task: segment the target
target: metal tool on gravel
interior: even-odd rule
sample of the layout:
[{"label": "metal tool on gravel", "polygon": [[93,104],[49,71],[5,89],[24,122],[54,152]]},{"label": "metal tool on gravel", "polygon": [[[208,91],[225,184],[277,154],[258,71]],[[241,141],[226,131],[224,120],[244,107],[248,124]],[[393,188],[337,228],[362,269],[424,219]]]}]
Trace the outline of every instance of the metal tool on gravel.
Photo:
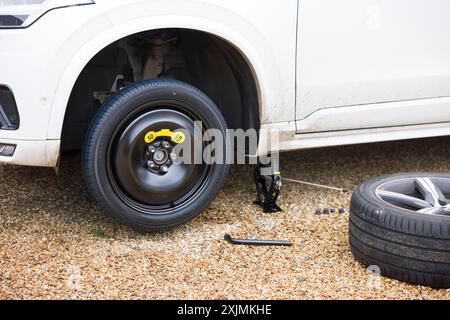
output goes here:
[{"label": "metal tool on gravel", "polygon": [[291,241],[268,240],[248,239],[236,239],[232,238],[229,234],[224,235],[224,240],[234,245],[243,245],[264,246],[291,246],[293,245]]},{"label": "metal tool on gravel", "polygon": [[326,189],[338,191],[345,193],[349,192],[348,188],[342,187],[344,188],[341,188],[325,185],[314,183],[304,181],[288,178],[283,177],[283,180],[289,182],[316,187]]}]

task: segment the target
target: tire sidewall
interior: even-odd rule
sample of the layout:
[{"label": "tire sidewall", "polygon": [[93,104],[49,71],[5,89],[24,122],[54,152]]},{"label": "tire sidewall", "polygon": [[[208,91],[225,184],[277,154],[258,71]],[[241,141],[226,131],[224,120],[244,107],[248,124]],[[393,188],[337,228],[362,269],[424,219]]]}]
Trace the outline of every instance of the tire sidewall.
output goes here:
[{"label": "tire sidewall", "polygon": [[140,106],[150,101],[162,99],[186,103],[192,106],[193,111],[198,118],[207,123],[208,128],[212,128],[220,130],[225,138],[226,130],[226,125],[222,115],[213,102],[204,94],[193,87],[178,81],[145,81],[128,87],[111,99],[101,108],[88,133],[84,153],[85,175],[89,189],[105,212],[110,214],[129,224],[145,229],[162,229],[180,224],[191,219],[208,206],[222,187],[230,167],[226,164],[215,164],[210,166],[209,176],[194,196],[195,200],[187,207],[186,205],[174,209],[168,214],[150,214],[141,212],[132,208],[120,199],[113,188],[107,171],[108,149],[112,138],[119,124]]},{"label": "tire sidewall", "polygon": [[[447,230],[450,235],[450,216],[438,215],[428,215],[419,213],[392,205],[380,199],[376,195],[376,189],[381,185],[387,182],[399,179],[419,177],[445,177],[450,179],[450,174],[446,173],[422,173],[403,173],[391,175],[387,175],[369,180],[360,185],[352,196],[352,204],[363,201],[366,205],[371,206],[373,210],[368,210],[371,214],[365,214],[358,210],[359,215],[363,214],[365,219],[379,224],[380,221],[388,221],[391,219],[396,219],[399,221],[410,221],[410,224],[417,223],[426,223],[430,226],[421,230],[416,230],[417,234],[412,233],[410,234],[428,236],[431,231],[436,228]],[[405,232],[410,233],[409,229],[400,224],[393,226],[387,223],[383,227],[388,227],[395,231]],[[385,216],[385,219],[380,219],[380,216]]]},{"label": "tire sidewall", "polygon": [[392,205],[380,199],[376,194],[376,188],[387,182],[406,178],[431,177],[450,178],[450,174],[444,173],[402,173],[373,179],[361,184],[353,194],[350,208],[349,227],[349,241],[351,250],[356,259],[365,267],[374,266],[378,267],[382,275],[409,283],[438,288],[450,288],[450,271],[449,267],[450,247],[450,217],[442,215],[426,215]]}]

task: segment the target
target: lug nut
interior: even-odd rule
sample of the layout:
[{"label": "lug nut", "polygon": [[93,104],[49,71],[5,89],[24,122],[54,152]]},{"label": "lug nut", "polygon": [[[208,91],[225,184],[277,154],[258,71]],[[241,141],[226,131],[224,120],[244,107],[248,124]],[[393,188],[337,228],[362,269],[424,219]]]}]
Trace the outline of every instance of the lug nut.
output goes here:
[{"label": "lug nut", "polygon": [[150,146],[149,145],[148,150],[150,153],[155,153],[156,152],[156,148],[154,146]]},{"label": "lug nut", "polygon": [[169,149],[171,147],[169,143],[167,142],[163,142],[163,146],[165,149]]},{"label": "lug nut", "polygon": [[153,160],[157,163],[160,164],[162,164],[167,155],[166,154],[163,150],[158,149],[154,154]]},{"label": "lug nut", "polygon": [[169,169],[168,167],[164,165],[164,166],[161,167],[161,171],[164,173],[166,173],[170,170]]},{"label": "lug nut", "polygon": [[154,162],[152,161],[148,161],[147,164],[148,167],[153,169],[155,166]]}]

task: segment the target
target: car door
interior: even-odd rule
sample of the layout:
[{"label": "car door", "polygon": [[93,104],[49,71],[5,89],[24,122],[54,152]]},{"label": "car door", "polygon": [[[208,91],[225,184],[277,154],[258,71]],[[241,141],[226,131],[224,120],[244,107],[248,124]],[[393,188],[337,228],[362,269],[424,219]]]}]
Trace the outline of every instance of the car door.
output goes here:
[{"label": "car door", "polygon": [[450,121],[450,0],[299,0],[298,18],[297,77],[297,104],[296,108],[297,130],[301,132],[314,132],[438,123]]}]

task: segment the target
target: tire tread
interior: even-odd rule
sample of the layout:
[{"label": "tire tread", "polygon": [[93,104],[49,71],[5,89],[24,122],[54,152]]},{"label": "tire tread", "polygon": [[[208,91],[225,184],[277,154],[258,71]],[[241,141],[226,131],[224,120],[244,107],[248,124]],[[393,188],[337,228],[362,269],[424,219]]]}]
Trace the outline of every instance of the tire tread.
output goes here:
[{"label": "tire tread", "polygon": [[[450,221],[449,217],[430,216],[418,214],[408,214],[400,209],[385,204],[375,196],[373,190],[383,181],[390,178],[388,175],[362,183],[354,193],[351,200],[349,226],[349,240],[352,252],[357,260],[365,266],[377,265],[381,268],[382,275],[410,283],[440,288],[450,288]],[[390,177],[395,178],[413,174],[399,174]]]}]

